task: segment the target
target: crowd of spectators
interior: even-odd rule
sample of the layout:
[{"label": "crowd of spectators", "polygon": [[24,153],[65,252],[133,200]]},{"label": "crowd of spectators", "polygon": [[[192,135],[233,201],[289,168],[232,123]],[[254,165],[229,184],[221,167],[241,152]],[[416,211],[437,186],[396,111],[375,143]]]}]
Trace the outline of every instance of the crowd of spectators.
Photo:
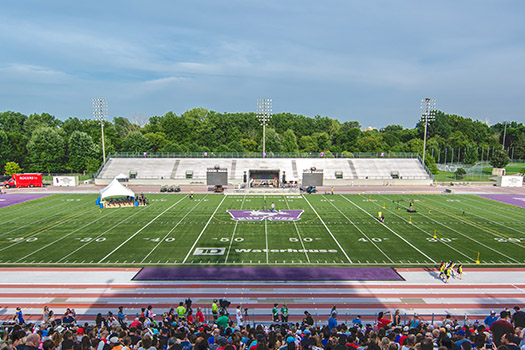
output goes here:
[{"label": "crowd of spectators", "polygon": [[[193,314],[191,299],[187,300],[159,316],[155,314],[151,305],[142,309],[140,314],[129,322],[121,306],[116,316],[110,311],[106,315],[98,314],[94,324],[77,324],[75,310],[68,308],[62,318],[56,318],[51,310],[44,308],[42,321],[35,325],[25,322],[22,310],[18,307],[12,322],[0,329],[0,350],[322,350],[470,350],[474,349],[493,350],[525,350],[524,328],[525,324],[525,313],[516,305],[513,313],[508,309],[500,312],[499,318],[494,311],[481,322],[459,324],[449,315],[439,322],[427,322],[416,313],[409,320],[401,321],[400,312],[379,312],[374,323],[364,324],[358,315],[349,324],[339,322],[337,306],[332,307],[328,324],[316,324],[311,314],[305,310],[302,322],[287,322],[288,310],[285,304],[279,311],[276,303],[272,312],[274,322],[270,324],[249,325],[242,317],[241,306],[237,307],[235,318],[230,318],[226,310],[222,309],[207,322],[199,307]],[[278,317],[279,312],[287,318]]]},{"label": "crowd of spectators", "polygon": [[131,207],[135,206],[135,202],[137,202],[139,207],[140,206],[146,206],[147,204],[147,198],[142,194],[135,198],[128,196],[125,198],[110,198],[103,201],[104,205],[104,207],[108,208],[119,207]]}]

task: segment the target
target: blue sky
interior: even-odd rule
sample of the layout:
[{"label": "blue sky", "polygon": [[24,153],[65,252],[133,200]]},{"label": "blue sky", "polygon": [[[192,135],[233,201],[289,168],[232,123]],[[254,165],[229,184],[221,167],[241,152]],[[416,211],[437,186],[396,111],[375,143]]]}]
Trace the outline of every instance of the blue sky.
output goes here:
[{"label": "blue sky", "polygon": [[108,97],[109,117],[122,116],[130,118],[139,115],[163,115],[170,110],[178,114],[195,107],[202,107],[220,112],[255,112],[257,98],[272,98],[274,112],[290,112],[309,116],[322,115],[342,120],[358,120],[362,125],[379,127],[394,123],[413,128],[420,114],[420,100],[426,97],[435,98],[439,110],[495,123],[506,120],[525,121],[522,103],[525,85],[525,0],[481,1],[403,1],[381,0],[361,1],[203,0],[181,1],[27,1],[2,2],[0,13],[0,111],[13,110],[26,114],[48,112],[63,120],[70,116],[91,117],[91,98]]}]

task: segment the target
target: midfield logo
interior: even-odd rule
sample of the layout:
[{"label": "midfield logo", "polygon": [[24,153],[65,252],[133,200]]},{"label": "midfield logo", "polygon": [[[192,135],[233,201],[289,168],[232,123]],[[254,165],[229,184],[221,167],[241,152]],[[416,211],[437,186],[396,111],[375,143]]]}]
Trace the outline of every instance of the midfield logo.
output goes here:
[{"label": "midfield logo", "polygon": [[265,210],[226,210],[232,217],[233,221],[262,221],[266,219],[270,221],[296,221],[300,220],[300,216],[303,212],[303,210],[281,210],[277,211]]}]

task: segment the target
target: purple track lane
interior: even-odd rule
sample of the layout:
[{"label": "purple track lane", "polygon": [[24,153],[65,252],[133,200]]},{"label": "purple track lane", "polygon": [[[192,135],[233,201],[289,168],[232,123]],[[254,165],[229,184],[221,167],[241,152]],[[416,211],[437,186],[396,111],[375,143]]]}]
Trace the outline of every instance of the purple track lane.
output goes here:
[{"label": "purple track lane", "polygon": [[0,195],[0,208],[1,208],[21,203],[44,197],[49,196],[49,194],[8,194],[4,195]]},{"label": "purple track lane", "polygon": [[392,268],[382,267],[351,267],[347,268],[343,267],[145,267],[132,279],[142,281],[221,281],[225,280],[232,281],[401,281],[405,280]]}]

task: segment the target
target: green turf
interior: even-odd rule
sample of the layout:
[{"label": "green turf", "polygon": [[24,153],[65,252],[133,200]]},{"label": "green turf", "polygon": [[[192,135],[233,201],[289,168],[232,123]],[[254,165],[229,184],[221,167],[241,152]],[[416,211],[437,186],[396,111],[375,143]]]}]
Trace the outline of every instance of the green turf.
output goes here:
[{"label": "green turf", "polygon": [[[327,266],[434,266],[442,260],[452,260],[475,266],[479,254],[480,266],[506,265],[525,266],[525,209],[470,195],[283,195],[275,196],[198,194],[193,201],[183,194],[149,194],[150,206],[136,208],[100,209],[95,206],[96,195],[67,194],[51,196],[0,209],[0,265],[105,266],[193,265],[206,266],[214,265]],[[274,201],[277,209],[304,209],[298,222],[234,222],[226,209],[260,210],[265,208],[265,199],[267,204]],[[196,248],[224,248],[221,255],[195,255]],[[376,218],[380,209],[387,220],[382,225]],[[417,213],[408,213],[406,209],[412,199]]]}]

